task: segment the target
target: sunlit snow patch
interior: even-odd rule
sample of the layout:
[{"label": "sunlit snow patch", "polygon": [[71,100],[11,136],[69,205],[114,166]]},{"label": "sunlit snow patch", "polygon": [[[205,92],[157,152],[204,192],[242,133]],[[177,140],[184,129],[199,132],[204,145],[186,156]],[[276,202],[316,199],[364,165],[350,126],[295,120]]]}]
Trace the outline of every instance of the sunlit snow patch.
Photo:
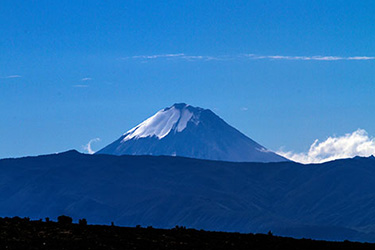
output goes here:
[{"label": "sunlit snow patch", "polygon": [[193,117],[193,113],[186,109],[187,106],[181,109],[178,109],[173,106],[172,108],[166,109],[161,110],[154,115],[135,127],[125,133],[126,136],[124,137],[123,142],[133,139],[156,136],[159,139],[161,139],[169,134],[173,128],[177,133],[182,131],[186,128],[188,121]]}]

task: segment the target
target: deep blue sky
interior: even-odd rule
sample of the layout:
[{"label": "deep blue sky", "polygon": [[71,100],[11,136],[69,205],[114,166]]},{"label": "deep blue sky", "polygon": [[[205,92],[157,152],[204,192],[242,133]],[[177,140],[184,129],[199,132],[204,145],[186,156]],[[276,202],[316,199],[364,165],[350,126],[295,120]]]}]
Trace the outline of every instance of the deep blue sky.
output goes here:
[{"label": "deep blue sky", "polygon": [[[288,150],[305,151],[314,140],[351,132],[359,128],[365,129],[371,136],[375,136],[375,1],[300,0],[290,1],[202,1],[42,1],[2,0],[0,4],[0,158],[58,152],[73,148],[82,151],[82,146],[95,137],[102,138],[92,147],[99,149],[117,138],[123,133],[159,110],[176,102],[180,102],[211,109],[229,123],[264,146],[277,151],[282,147]],[[181,53],[185,56],[147,58],[135,57]],[[360,55],[361,60],[348,60]],[[272,56],[285,56],[278,59]]]}]

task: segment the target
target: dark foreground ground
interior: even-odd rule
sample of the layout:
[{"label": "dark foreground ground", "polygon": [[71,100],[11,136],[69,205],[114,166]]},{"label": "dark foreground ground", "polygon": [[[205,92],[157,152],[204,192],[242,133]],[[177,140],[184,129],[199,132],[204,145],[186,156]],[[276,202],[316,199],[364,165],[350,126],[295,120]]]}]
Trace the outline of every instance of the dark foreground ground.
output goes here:
[{"label": "dark foreground ground", "polygon": [[0,218],[0,249],[50,249],[48,250],[61,249],[144,249],[150,250],[157,249],[227,249],[305,249],[375,249],[375,244],[361,243],[345,241],[346,242],[338,242],[318,241],[303,239],[297,239],[260,234],[247,234],[216,232],[210,232],[179,227],[169,230],[149,228],[130,228],[113,226],[85,225],[85,223],[77,224],[73,224],[68,221],[64,223],[58,222],[32,221],[15,217],[17,218]]}]

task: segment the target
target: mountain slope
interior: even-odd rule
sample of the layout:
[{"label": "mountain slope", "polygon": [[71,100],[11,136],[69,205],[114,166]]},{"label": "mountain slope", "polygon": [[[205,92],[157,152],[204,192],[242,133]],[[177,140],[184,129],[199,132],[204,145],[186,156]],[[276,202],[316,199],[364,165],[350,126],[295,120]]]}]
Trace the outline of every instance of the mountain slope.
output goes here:
[{"label": "mountain slope", "polygon": [[303,165],[291,162],[273,163],[242,163],[211,161],[177,157],[90,155],[80,154],[75,151],[45,156],[0,160],[0,216],[13,216],[30,217],[36,219],[47,217],[54,218],[64,213],[76,219],[87,218],[90,223],[109,224],[112,220],[116,225],[133,226],[138,225],[171,228],[176,225],[217,231],[262,232],[271,231],[278,235],[336,240],[346,239],[375,242],[375,160],[371,158],[358,158],[342,160],[316,165]]},{"label": "mountain slope", "polygon": [[117,140],[104,148],[97,152],[97,154],[130,155],[158,155],[181,156],[202,159],[218,160],[240,162],[275,162],[286,161],[288,160],[268,150],[229,125],[210,110],[190,106],[182,103],[173,105],[158,112],[153,116],[127,132]]}]

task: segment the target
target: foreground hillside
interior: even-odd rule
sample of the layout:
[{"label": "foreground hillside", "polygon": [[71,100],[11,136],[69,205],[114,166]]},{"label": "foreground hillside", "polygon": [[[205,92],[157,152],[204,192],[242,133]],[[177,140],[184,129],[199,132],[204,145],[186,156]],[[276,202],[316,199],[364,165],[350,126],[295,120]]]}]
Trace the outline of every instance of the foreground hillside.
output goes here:
[{"label": "foreground hillside", "polygon": [[296,249],[318,249],[322,250],[327,249],[373,249],[375,244],[359,243],[346,241],[344,242],[338,242],[316,241],[303,239],[299,240],[262,234],[247,234],[199,231],[198,230],[182,228],[178,226],[170,230],[149,228],[129,228],[113,226],[106,226],[79,224],[33,221],[28,219],[14,218],[0,218],[0,248],[12,250],[45,249],[54,250],[67,249],[71,250],[98,249],[168,249],[197,249],[195,250],[223,249],[227,250],[232,249],[287,249],[291,250]]},{"label": "foreground hillside", "polygon": [[275,163],[237,163],[210,161],[176,157],[89,155],[81,154],[75,151],[70,151],[65,153],[43,156],[0,160],[0,216],[12,217],[17,216],[35,219],[48,217],[53,218],[65,213],[75,219],[84,218],[95,224],[109,224],[113,221],[116,225],[127,226],[152,226],[158,228],[172,228],[176,225],[205,230],[250,233],[266,233],[270,230],[277,235],[332,240],[349,240],[375,242],[375,160],[371,158],[357,158],[337,161],[316,165],[303,165],[291,162]]}]

